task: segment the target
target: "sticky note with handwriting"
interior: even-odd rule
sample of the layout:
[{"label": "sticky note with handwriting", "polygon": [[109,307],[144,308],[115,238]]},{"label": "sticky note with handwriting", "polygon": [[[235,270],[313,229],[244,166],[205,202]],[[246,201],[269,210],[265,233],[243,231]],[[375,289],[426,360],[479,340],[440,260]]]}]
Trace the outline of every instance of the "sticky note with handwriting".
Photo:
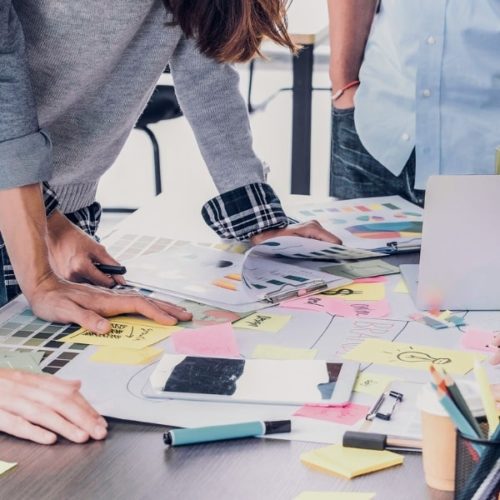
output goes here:
[{"label": "sticky note with handwriting", "polygon": [[431,346],[412,344],[408,344],[375,339],[368,339],[363,342],[344,355],[344,358],[364,363],[372,363],[414,369],[427,370],[431,364],[444,368],[447,372],[464,375],[470,371],[473,367],[475,355],[461,351],[438,348]]},{"label": "sticky note with handwriting", "polygon": [[258,344],[250,357],[258,359],[293,360],[310,360],[314,359],[317,353],[317,349],[306,349],[286,347],[278,345]]},{"label": "sticky note with handwriting", "polygon": [[342,476],[349,479],[358,476],[404,463],[403,462],[403,456],[389,451],[379,451],[363,449],[343,447],[342,445],[336,444],[304,453],[301,456],[301,461],[310,467],[319,471]]},{"label": "sticky note with handwriting", "polygon": [[284,328],[291,318],[291,315],[283,315],[258,312],[239,320],[233,324],[234,327],[239,328],[252,330],[273,333],[277,332]]},{"label": "sticky note with handwriting", "polygon": [[330,296],[334,296],[346,300],[364,301],[371,300],[381,300],[385,298],[385,287],[384,283],[352,283],[354,284],[345,285],[322,293]]},{"label": "sticky note with handwriting", "polygon": [[151,347],[146,347],[142,349],[134,349],[102,346],[88,358],[93,362],[115,364],[138,365],[147,364],[157,357],[163,354],[164,350],[159,348]]},{"label": "sticky note with handwriting", "polygon": [[182,354],[213,357],[227,357],[229,358],[240,357],[240,352],[236,341],[231,323],[222,323],[224,324],[212,325],[197,329],[185,330],[174,334],[171,339],[175,353]]},{"label": "sticky note with handwriting", "polygon": [[182,329],[174,326],[164,326],[150,320],[140,318],[125,316],[118,316],[110,319],[112,328],[110,332],[106,334],[99,334],[83,328],[60,339],[59,341],[69,343],[77,343],[93,345],[118,347],[136,349],[141,349],[161,341],[167,338],[175,332]]},{"label": "sticky note with handwriting", "polygon": [[352,426],[364,418],[369,410],[369,406],[362,405],[354,403],[350,403],[345,406],[339,407],[332,407],[313,405],[306,405],[302,407],[293,414],[293,416],[302,417],[332,422],[340,424]]}]

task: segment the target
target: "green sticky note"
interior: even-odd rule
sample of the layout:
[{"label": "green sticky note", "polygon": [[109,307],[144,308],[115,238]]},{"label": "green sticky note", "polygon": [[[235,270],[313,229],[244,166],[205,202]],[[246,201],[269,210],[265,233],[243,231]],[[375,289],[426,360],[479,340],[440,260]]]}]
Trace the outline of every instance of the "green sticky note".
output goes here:
[{"label": "green sticky note", "polygon": [[320,269],[323,271],[338,276],[350,279],[366,278],[371,277],[394,274],[398,274],[400,271],[398,267],[387,263],[379,259],[355,262],[327,266]]},{"label": "green sticky note", "polygon": [[43,358],[43,352],[27,352],[11,351],[2,349],[0,352],[0,368],[8,368],[29,371],[35,373],[41,373],[40,363]]}]

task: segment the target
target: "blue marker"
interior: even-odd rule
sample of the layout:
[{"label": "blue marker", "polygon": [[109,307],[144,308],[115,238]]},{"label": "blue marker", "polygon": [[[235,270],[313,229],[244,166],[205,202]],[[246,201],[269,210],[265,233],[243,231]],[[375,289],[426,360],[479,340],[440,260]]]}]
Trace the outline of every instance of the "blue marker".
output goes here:
[{"label": "blue marker", "polygon": [[284,420],[282,421],[256,421],[252,422],[194,428],[188,429],[177,429],[164,433],[163,439],[165,444],[169,446],[178,446],[237,439],[260,436],[261,435],[290,432],[291,430],[291,420]]}]

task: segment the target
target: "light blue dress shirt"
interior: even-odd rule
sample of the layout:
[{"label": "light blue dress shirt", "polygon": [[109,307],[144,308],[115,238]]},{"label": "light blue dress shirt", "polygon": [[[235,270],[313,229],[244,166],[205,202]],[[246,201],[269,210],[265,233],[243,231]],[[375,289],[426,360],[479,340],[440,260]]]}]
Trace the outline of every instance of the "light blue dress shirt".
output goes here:
[{"label": "light blue dress shirt", "polygon": [[376,15],[368,41],[360,74],[361,83],[355,97],[355,124],[362,143],[371,154],[395,175],[400,174],[413,149],[416,148],[416,170],[415,189],[424,189],[429,176],[435,174],[494,174],[495,150],[500,144],[500,0],[382,0],[380,12]]}]

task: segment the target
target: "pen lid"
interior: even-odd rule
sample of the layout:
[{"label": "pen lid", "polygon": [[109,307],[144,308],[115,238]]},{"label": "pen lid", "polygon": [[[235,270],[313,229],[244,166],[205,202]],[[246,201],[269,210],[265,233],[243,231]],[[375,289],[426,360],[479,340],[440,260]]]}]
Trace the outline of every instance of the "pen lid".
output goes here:
[{"label": "pen lid", "polygon": [[268,421],[264,422],[265,426],[265,434],[269,434],[282,433],[291,432],[291,420],[282,420],[280,421]]},{"label": "pen lid", "polygon": [[384,450],[386,446],[386,435],[377,433],[372,433],[349,431],[345,431],[343,438],[343,446],[348,447],[367,449],[376,450]]}]

